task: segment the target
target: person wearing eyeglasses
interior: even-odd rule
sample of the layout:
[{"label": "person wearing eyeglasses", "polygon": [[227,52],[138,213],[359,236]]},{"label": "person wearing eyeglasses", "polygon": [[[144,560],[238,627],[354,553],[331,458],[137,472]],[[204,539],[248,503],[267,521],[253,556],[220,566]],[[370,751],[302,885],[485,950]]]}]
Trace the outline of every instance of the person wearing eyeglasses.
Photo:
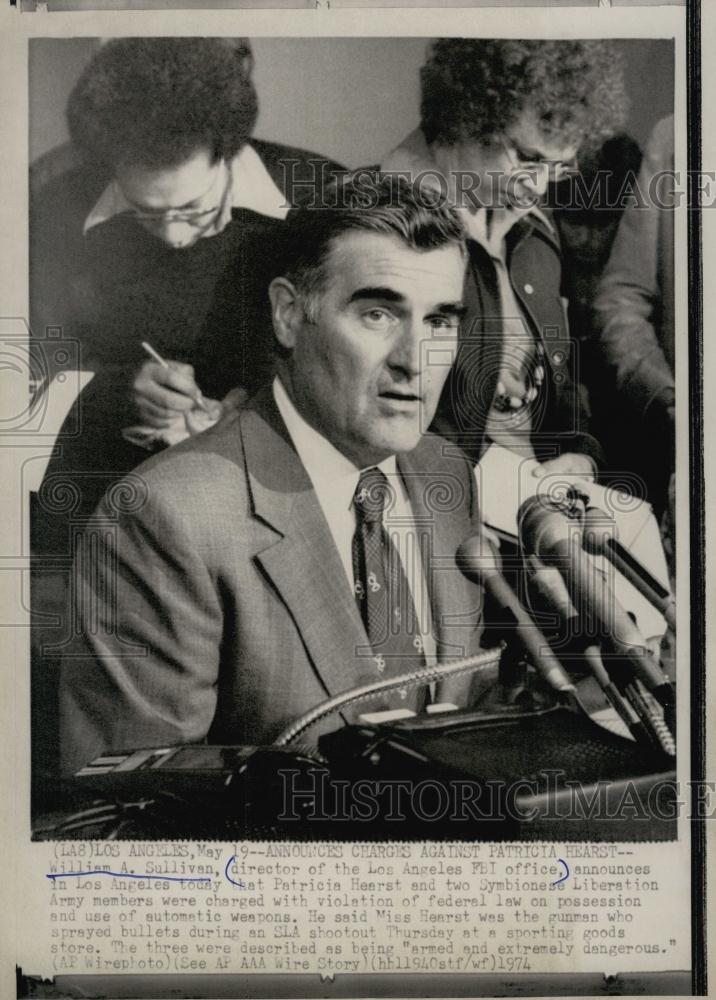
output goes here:
[{"label": "person wearing eyeglasses", "polygon": [[603,456],[599,444],[589,433],[587,413],[576,384],[578,362],[567,327],[559,239],[544,200],[551,183],[577,175],[579,150],[586,143],[597,143],[620,125],[625,109],[624,84],[616,53],[609,43],[598,41],[487,40],[450,38],[433,41],[421,73],[421,125],[381,163],[382,170],[410,174],[414,183],[437,187],[459,210],[468,234],[469,257],[465,293],[467,311],[458,358],[444,391],[434,426],[457,443],[477,462],[491,442],[538,461],[535,475],[556,472],[592,477]]},{"label": "person wearing eyeglasses", "polygon": [[[298,186],[320,185],[337,164],[305,151],[251,138],[259,105],[251,77],[252,53],[246,40],[209,38],[121,38],[101,46],[68,97],[67,117],[74,164],[44,184],[33,199],[31,219],[31,328],[41,346],[53,347],[45,332],[58,330],[80,344],[79,367],[96,373],[61,433],[62,455],[51,462],[45,478],[82,473],[80,511],[89,514],[109,484],[146,458],[146,450],[171,444],[218,418],[226,395],[239,386],[247,396],[271,377],[274,355],[271,340],[263,335],[268,317],[265,290],[279,232]],[[233,327],[208,350],[202,337],[218,278],[232,265],[232,295],[238,300]],[[151,359],[142,344],[147,342],[156,353]],[[81,434],[72,434],[81,419]]]}]

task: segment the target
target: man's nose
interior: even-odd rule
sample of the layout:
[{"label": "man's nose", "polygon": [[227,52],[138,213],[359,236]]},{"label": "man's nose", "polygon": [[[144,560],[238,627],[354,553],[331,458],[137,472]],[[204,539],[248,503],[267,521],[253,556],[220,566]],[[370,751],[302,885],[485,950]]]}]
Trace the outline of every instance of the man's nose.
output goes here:
[{"label": "man's nose", "polygon": [[175,249],[183,248],[188,246],[195,242],[196,235],[186,223],[182,221],[168,219],[155,222],[150,227],[152,232],[167,245]]},{"label": "man's nose", "polygon": [[550,167],[548,163],[532,165],[523,175],[523,181],[524,185],[531,193],[537,197],[542,197],[546,192],[550,178]]},{"label": "man's nose", "polygon": [[398,369],[411,379],[421,372],[421,360],[424,347],[425,331],[421,322],[406,319],[402,326],[400,335],[388,358],[388,363],[391,368]]}]

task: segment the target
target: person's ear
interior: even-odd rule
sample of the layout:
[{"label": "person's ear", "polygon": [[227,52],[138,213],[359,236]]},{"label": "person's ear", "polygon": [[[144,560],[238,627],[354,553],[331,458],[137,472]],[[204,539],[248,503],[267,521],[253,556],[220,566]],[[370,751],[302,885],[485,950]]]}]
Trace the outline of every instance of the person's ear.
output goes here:
[{"label": "person's ear", "polygon": [[295,346],[297,335],[305,320],[303,305],[295,288],[289,280],[283,277],[276,277],[269,286],[269,296],[271,304],[273,326],[275,335],[280,345],[288,350],[292,350]]}]

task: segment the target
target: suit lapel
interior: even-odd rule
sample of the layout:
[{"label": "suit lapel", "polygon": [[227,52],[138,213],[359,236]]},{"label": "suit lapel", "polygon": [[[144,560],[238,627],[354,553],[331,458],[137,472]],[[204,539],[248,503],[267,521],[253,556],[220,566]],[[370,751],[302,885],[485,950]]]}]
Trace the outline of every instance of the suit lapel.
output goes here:
[{"label": "suit lapel", "polygon": [[273,534],[255,557],[272,581],[294,620],[316,671],[328,694],[332,696],[375,677],[374,665],[370,657],[356,655],[357,650],[368,647],[368,641],[338,552],[309,478],[291,442],[287,431],[269,395],[262,394],[255,406],[242,414],[241,424],[246,467],[254,514],[273,529]]}]

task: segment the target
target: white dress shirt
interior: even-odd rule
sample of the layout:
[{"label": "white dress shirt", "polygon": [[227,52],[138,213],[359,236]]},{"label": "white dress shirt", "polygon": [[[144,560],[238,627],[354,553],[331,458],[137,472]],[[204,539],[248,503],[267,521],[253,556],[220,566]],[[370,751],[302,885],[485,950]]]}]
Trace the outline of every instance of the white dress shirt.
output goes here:
[{"label": "white dress shirt", "polygon": [[[335,543],[351,589],[355,588],[352,560],[352,542],[356,525],[353,498],[362,472],[299,414],[280,380],[277,376],[273,383],[274,399],[298,454],[311,481]],[[436,647],[432,629],[431,608],[412,508],[402,477],[398,470],[395,455],[376,465],[384,473],[393,489],[395,501],[384,513],[383,523],[399,554],[414,603],[417,621],[423,643],[426,664],[434,664]]]}]

